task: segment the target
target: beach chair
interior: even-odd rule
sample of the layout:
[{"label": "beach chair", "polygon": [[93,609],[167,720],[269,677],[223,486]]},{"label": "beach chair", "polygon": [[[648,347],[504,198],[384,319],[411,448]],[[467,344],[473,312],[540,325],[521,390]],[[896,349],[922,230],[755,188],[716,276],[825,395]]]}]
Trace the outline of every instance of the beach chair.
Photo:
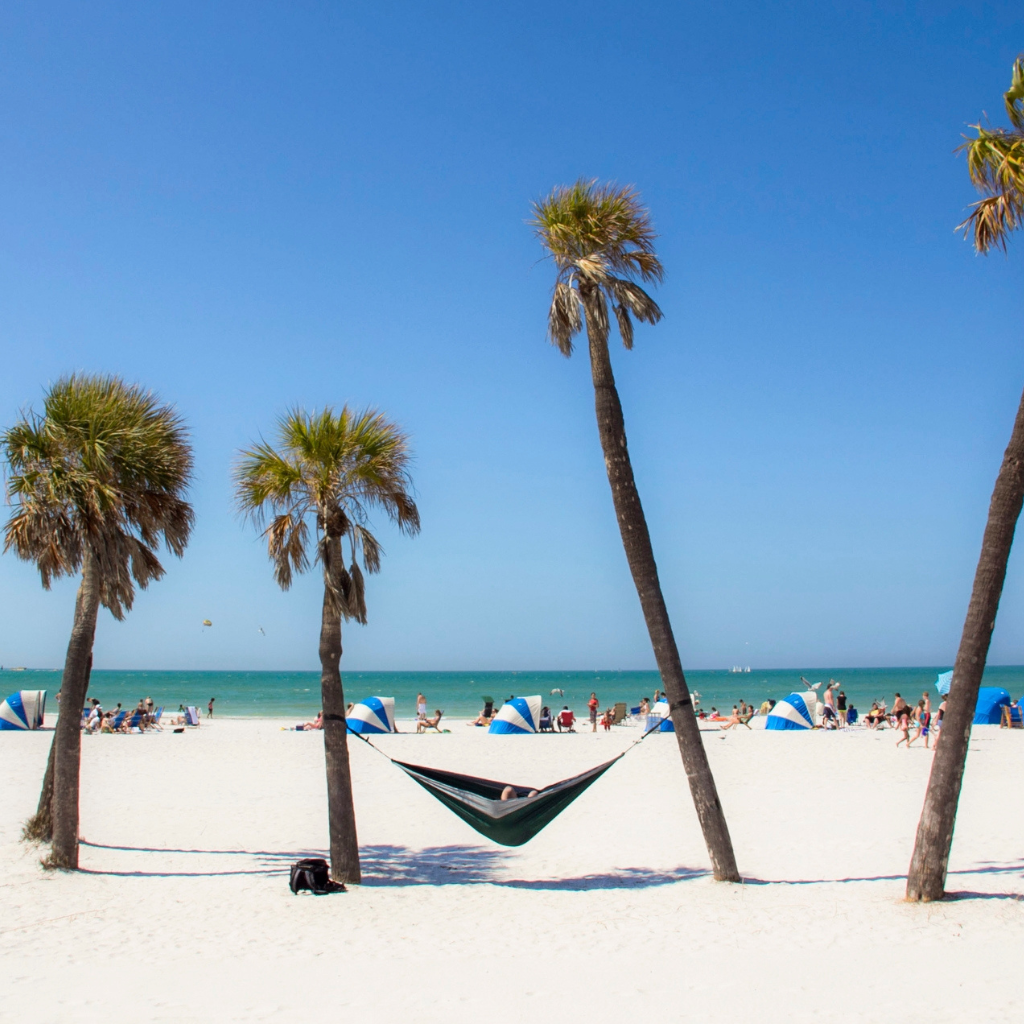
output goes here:
[{"label": "beach chair", "polygon": [[152,717],[150,724],[151,727],[154,727],[162,731],[162,727],[159,723],[164,710],[163,705],[162,707],[157,708]]},{"label": "beach chair", "polygon": [[143,712],[134,712],[122,725],[120,730],[126,733],[130,733],[133,729],[138,728],[141,733],[143,727],[142,724],[144,716]]},{"label": "beach chair", "polygon": [[752,709],[747,714],[739,716],[739,724],[745,726],[748,730],[751,728],[749,724],[750,720],[754,717],[756,711]]},{"label": "beach chair", "polygon": [[1018,703],[1014,705],[1006,705],[1002,706],[1000,728],[1024,728],[1024,713]]},{"label": "beach chair", "polygon": [[119,730],[127,715],[127,710],[122,710],[116,714],[114,718],[110,721],[109,726],[110,729],[115,732]]},{"label": "beach chair", "polygon": [[185,708],[185,724],[189,726],[200,727],[200,718],[198,708],[194,706],[189,706]]},{"label": "beach chair", "polygon": [[432,729],[440,734],[441,731],[439,727],[444,711],[439,711],[435,718],[431,719],[424,718],[417,721],[417,732],[426,732]]},{"label": "beach chair", "polygon": [[627,706],[626,702],[616,702],[613,707],[613,713],[612,724],[617,725],[626,718],[627,710]]}]

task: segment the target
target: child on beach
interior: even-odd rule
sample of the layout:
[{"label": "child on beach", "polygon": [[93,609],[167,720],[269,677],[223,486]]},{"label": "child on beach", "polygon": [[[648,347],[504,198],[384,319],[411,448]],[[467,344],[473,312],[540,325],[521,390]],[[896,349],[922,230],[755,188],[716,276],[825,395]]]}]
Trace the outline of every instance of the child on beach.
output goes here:
[{"label": "child on beach", "polygon": [[910,719],[910,711],[909,706],[904,703],[903,707],[899,710],[897,728],[902,737],[897,741],[897,747],[902,743],[906,742],[908,750],[910,743],[909,737]]}]

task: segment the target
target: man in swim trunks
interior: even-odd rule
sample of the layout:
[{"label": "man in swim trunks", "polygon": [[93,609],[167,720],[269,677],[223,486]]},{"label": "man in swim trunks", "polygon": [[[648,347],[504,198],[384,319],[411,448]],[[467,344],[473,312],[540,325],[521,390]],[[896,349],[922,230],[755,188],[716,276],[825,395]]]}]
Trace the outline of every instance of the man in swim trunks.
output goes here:
[{"label": "man in swim trunks", "polygon": [[588,704],[590,721],[592,725],[592,731],[596,733],[597,726],[599,702],[595,692],[592,692],[589,699]]}]

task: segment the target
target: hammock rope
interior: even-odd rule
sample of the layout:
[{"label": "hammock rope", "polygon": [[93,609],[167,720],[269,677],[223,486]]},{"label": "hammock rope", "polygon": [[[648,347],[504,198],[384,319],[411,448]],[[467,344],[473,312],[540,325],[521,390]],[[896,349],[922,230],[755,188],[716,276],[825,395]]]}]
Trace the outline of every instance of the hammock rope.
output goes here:
[{"label": "hammock rope", "polygon": [[[530,840],[607,771],[658,728],[651,728],[614,758],[585,772],[535,791],[532,787],[517,785],[415,765],[392,758],[361,734],[349,731],[401,770],[479,833],[497,844],[513,847],[522,845]],[[511,784],[517,796],[501,801],[501,794]]]}]

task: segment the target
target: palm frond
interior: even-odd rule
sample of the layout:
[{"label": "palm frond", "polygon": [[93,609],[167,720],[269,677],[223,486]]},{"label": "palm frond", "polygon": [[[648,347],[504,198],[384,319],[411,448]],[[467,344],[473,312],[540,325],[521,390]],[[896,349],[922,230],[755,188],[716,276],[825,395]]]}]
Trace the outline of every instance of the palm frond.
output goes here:
[{"label": "palm frond", "polygon": [[[409,436],[376,409],[354,410],[345,405],[340,411],[327,408],[309,413],[294,408],[278,421],[274,443],[261,442],[240,453],[235,467],[236,503],[241,515],[256,522],[275,516],[267,530],[269,552],[278,583],[287,590],[295,573],[307,570],[308,525],[311,520],[319,534],[314,561],[322,566],[326,601],[342,616],[366,622],[364,575],[355,560],[360,553],[367,573],[380,570],[382,548],[368,527],[371,512],[380,511],[408,535],[420,531],[420,514],[411,493]],[[353,547],[353,568],[345,569],[338,554],[341,540],[346,536]]]},{"label": "palm frond", "polygon": [[976,250],[984,254],[996,247],[1006,251],[1008,235],[1024,223],[1024,56],[1017,58],[1013,67],[1011,87],[1003,96],[1013,129],[992,128],[979,124],[973,125],[976,135],[965,142],[959,149],[966,151],[969,177],[983,198],[971,207],[971,214],[957,228],[963,230],[965,237],[972,236]]},{"label": "palm frond", "polygon": [[36,563],[44,587],[49,587],[53,578],[79,571],[86,547],[94,553],[99,567],[101,601],[118,619],[131,608],[136,584],[143,588],[164,573],[154,549],[162,542],[180,558],[191,534],[195,516],[186,498],[193,465],[191,446],[181,417],[152,393],[115,377],[75,374],[59,379],[45,395],[42,415],[30,412],[1,436],[8,471],[7,494],[15,508],[5,529],[5,549]]},{"label": "palm frond", "polygon": [[579,295],[569,283],[560,281],[556,283],[549,312],[548,331],[551,342],[568,358],[572,353],[573,347],[572,339],[582,330],[583,325]]},{"label": "palm frond", "polygon": [[532,204],[533,217],[530,222],[539,241],[555,261],[557,277],[548,318],[548,336],[566,357],[573,352],[572,338],[583,328],[582,310],[589,312],[588,328],[607,338],[608,320],[605,293],[611,299],[625,348],[633,348],[633,317],[645,323],[656,323],[662,316],[660,308],[634,280],[661,281],[664,269],[654,249],[655,234],[648,213],[634,187],[580,179],[572,185],[556,187],[549,196]]}]

